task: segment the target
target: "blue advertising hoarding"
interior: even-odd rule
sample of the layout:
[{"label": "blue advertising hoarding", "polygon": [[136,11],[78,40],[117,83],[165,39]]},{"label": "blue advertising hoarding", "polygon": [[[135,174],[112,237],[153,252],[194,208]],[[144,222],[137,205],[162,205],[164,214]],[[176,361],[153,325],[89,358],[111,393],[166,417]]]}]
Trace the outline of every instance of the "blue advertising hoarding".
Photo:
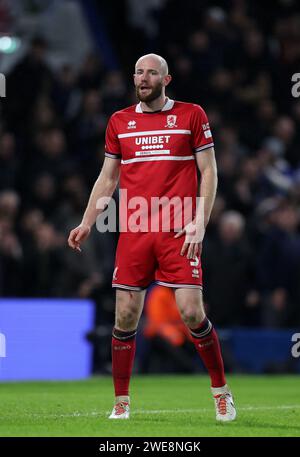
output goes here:
[{"label": "blue advertising hoarding", "polygon": [[93,328],[94,308],[93,302],[88,300],[68,299],[0,299],[0,333],[1,337],[0,364],[0,381],[27,380],[61,380],[82,379],[87,377],[91,374],[92,348],[85,338],[86,333]]}]

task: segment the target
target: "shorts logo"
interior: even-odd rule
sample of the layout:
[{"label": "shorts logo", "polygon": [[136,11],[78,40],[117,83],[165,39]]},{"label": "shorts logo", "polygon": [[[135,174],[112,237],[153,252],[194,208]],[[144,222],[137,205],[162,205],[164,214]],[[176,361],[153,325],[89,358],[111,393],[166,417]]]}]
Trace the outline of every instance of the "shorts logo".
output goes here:
[{"label": "shorts logo", "polygon": [[117,272],[118,268],[117,266],[114,270],[113,275],[113,279],[114,281],[117,280]]},{"label": "shorts logo", "polygon": [[173,128],[171,127],[177,127],[176,123],[177,117],[176,115],[168,115],[167,118],[167,125],[166,123],[165,127]]},{"label": "shorts logo", "polygon": [[192,277],[197,278],[199,278],[199,270],[195,268],[192,270]]},{"label": "shorts logo", "polygon": [[190,261],[190,265],[194,267],[198,267],[198,266],[200,262],[200,261],[199,257],[194,258],[196,259]]}]

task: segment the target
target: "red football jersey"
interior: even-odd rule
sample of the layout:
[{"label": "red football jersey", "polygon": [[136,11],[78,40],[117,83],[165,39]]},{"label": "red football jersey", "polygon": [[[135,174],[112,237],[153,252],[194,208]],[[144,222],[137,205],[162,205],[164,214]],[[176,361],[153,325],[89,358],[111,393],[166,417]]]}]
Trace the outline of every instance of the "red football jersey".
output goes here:
[{"label": "red football jersey", "polygon": [[[114,113],[109,120],[106,132],[105,156],[121,160],[120,184],[121,196],[122,230],[126,231],[128,227],[124,229],[124,220],[128,221],[131,228],[135,225],[136,229],[131,231],[159,231],[152,228],[157,226],[158,222],[154,220],[155,215],[159,214],[159,230],[167,231],[161,224],[166,215],[162,216],[162,208],[168,205],[167,200],[174,203],[169,206],[171,213],[170,229],[178,228],[178,216],[181,221],[181,227],[191,220],[188,214],[182,214],[192,205],[190,209],[194,214],[197,191],[197,170],[195,160],[195,154],[213,146],[212,136],[205,111],[199,105],[188,103],[180,102],[169,99],[161,111],[152,113],[142,111],[140,103]],[[146,224],[142,220],[147,211],[149,218]],[[162,206],[157,206],[160,200]]]}]

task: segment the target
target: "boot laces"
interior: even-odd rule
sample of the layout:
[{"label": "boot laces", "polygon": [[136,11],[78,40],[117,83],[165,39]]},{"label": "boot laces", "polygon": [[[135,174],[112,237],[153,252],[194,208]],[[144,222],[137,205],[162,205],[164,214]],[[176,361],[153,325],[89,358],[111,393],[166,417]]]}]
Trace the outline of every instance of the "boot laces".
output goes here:
[{"label": "boot laces", "polygon": [[128,406],[128,403],[124,402],[120,402],[115,405],[115,413],[118,415],[120,415],[126,412],[126,406]]},{"label": "boot laces", "polygon": [[216,398],[217,404],[217,406],[219,414],[224,415],[227,413],[227,394],[223,394]]}]

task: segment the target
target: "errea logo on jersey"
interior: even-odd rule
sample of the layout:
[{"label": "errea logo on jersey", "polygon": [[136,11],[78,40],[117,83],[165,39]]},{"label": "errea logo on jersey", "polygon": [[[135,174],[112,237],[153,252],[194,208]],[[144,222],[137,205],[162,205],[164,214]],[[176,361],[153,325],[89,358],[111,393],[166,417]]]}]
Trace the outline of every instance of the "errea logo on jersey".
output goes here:
[{"label": "errea logo on jersey", "polygon": [[132,120],[128,122],[127,130],[128,129],[135,129],[136,127],[136,121]]}]

